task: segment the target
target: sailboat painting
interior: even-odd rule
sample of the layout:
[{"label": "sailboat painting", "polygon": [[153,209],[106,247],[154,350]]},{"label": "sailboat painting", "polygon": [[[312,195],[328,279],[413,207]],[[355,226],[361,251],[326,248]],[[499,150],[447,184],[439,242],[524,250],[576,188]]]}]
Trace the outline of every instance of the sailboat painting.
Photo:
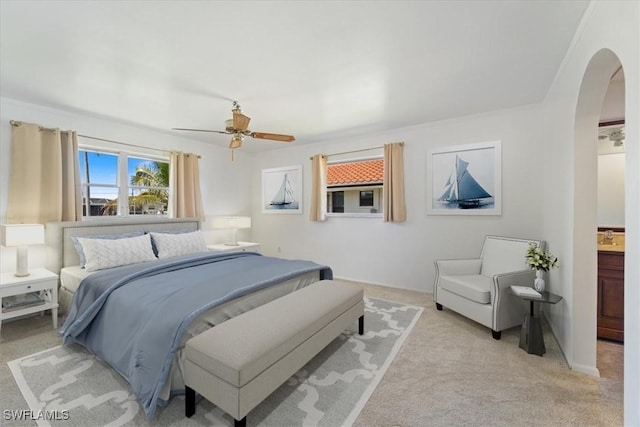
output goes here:
[{"label": "sailboat painting", "polygon": [[429,152],[427,160],[427,170],[431,172],[431,183],[427,185],[428,192],[427,199],[427,213],[431,214],[452,215],[501,215],[501,144],[499,140],[495,142],[460,146]]},{"label": "sailboat painting", "polygon": [[262,208],[263,213],[302,213],[302,166],[294,166],[290,167],[265,169],[262,172],[262,182],[263,186],[262,197]]}]

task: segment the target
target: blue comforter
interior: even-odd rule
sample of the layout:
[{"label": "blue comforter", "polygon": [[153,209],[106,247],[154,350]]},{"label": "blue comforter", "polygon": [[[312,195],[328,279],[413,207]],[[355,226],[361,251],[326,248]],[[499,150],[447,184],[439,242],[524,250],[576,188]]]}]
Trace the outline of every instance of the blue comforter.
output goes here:
[{"label": "blue comforter", "polygon": [[157,405],[168,403],[159,399],[159,395],[168,378],[173,358],[185,329],[195,317],[209,308],[311,271],[321,271],[321,278],[331,279],[331,269],[309,261],[272,258],[249,252],[205,253],[115,268],[94,273],[85,279],[75,294],[69,314],[60,331],[65,344],[76,342],[86,347],[117,370],[129,383],[142,404],[148,419],[152,418]]}]

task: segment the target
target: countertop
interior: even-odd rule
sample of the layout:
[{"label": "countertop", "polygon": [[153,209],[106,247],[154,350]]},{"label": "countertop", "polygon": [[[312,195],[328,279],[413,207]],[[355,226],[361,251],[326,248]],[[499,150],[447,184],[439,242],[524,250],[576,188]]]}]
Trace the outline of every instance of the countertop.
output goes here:
[{"label": "countertop", "polygon": [[605,238],[605,232],[597,232],[597,247],[598,251],[608,252],[612,252],[625,253],[625,236],[624,232],[612,232],[610,238]]}]

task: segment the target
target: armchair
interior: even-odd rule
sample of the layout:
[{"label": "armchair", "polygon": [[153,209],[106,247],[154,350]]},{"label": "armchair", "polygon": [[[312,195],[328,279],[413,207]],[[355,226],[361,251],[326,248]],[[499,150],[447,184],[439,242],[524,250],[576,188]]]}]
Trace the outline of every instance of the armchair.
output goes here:
[{"label": "armchair", "polygon": [[500,340],[502,331],[521,324],[528,309],[527,303],[510,292],[509,287],[513,285],[532,287],[536,271],[528,269],[525,260],[525,255],[530,243],[534,243],[544,249],[545,241],[492,236],[486,236],[483,245],[480,257],[476,259],[435,260],[436,273],[433,295],[437,310],[441,311],[443,306],[492,329],[493,339]]}]

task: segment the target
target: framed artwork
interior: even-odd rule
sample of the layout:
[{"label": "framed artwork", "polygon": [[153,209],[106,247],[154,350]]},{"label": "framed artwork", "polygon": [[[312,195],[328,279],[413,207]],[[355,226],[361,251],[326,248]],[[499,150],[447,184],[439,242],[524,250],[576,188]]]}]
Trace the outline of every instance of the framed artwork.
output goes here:
[{"label": "framed artwork", "polygon": [[501,215],[501,141],[456,146],[429,151],[427,158],[427,214],[436,215]]},{"label": "framed artwork", "polygon": [[302,213],[302,165],[288,167],[265,169],[262,170],[262,213],[292,214],[297,214]]}]

